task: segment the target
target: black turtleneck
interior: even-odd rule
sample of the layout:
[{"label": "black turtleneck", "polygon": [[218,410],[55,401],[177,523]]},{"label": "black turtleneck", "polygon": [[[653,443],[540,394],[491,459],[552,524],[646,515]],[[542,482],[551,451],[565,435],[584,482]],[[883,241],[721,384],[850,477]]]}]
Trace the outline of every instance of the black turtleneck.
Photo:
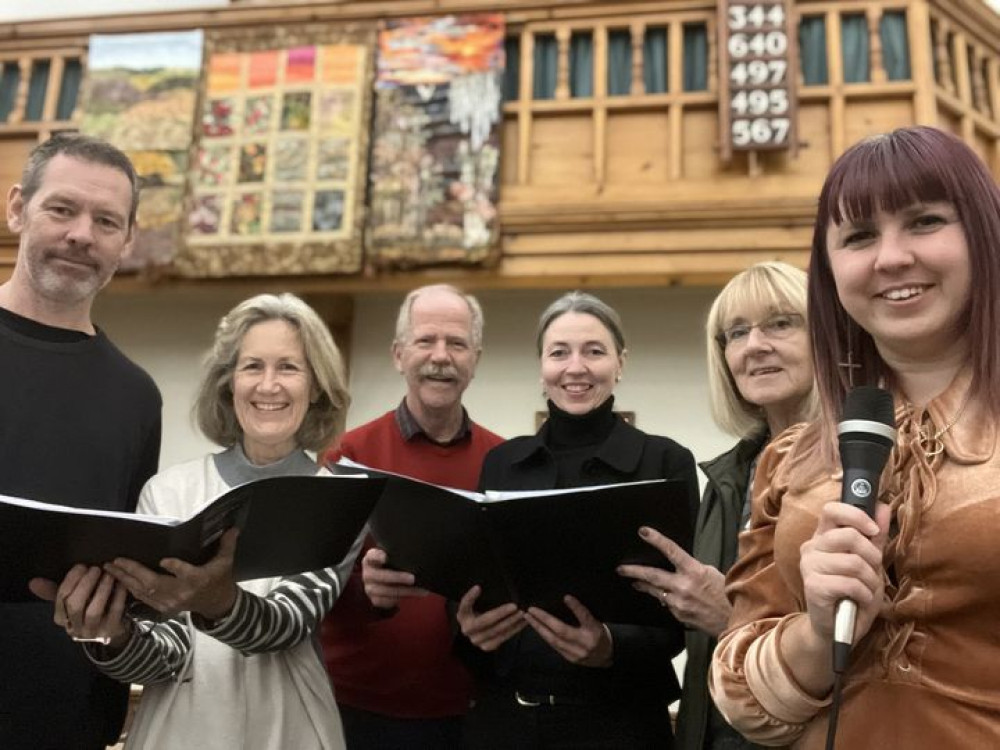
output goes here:
[{"label": "black turtleneck", "polygon": [[549,417],[545,425],[544,438],[546,445],[552,453],[557,467],[557,488],[580,487],[585,463],[594,457],[601,445],[608,439],[618,417],[613,410],[614,399],[612,395],[598,407],[584,414],[576,415],[563,411],[552,402],[548,401]]}]

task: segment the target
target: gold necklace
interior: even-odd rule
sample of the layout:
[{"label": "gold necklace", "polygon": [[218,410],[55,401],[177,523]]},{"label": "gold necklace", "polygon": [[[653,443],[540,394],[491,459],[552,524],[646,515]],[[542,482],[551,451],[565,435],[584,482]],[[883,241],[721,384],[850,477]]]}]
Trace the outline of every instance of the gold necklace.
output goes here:
[{"label": "gold necklace", "polygon": [[959,408],[950,420],[940,429],[936,431],[933,435],[929,435],[926,427],[922,424],[918,426],[918,442],[927,459],[933,458],[943,452],[945,447],[941,438],[945,434],[959,421],[970,399],[971,394],[971,390],[968,390]]}]

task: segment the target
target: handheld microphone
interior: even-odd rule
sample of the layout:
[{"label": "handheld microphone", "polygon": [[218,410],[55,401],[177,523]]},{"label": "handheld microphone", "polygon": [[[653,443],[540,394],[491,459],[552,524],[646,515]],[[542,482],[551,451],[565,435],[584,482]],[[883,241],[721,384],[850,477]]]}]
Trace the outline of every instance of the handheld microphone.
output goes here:
[{"label": "handheld microphone", "polygon": [[[839,449],[843,471],[841,501],[864,510],[870,517],[874,516],[880,477],[896,439],[893,397],[887,390],[871,386],[863,386],[851,390],[846,397],[842,420],[838,426]],[[845,669],[854,638],[857,604],[849,599],[838,601],[835,612],[834,645],[834,671],[840,673]]]}]

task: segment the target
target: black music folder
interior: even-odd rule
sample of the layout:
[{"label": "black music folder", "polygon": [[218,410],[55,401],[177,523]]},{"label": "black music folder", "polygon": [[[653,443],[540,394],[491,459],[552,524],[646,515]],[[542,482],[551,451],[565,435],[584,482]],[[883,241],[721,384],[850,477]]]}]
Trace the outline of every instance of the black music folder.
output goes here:
[{"label": "black music folder", "polygon": [[417,585],[457,601],[476,583],[484,588],[476,607],[479,612],[512,601],[523,609],[535,605],[571,623],[576,621],[562,600],[565,593],[575,596],[602,622],[663,625],[667,622],[661,607],[647,595],[636,591],[615,571],[618,564],[633,563],[672,568],[666,559],[637,535],[640,525],[655,528],[690,552],[694,520],[689,516],[687,484],[678,480],[660,480],[564,490],[476,493],[450,489],[391,475],[369,522],[378,545],[386,550],[390,567],[414,573]]},{"label": "black music folder", "polygon": [[71,507],[0,496],[0,601],[36,601],[26,583],[35,576],[60,581],[75,563],[99,565],[119,557],[131,558],[155,570],[164,557],[175,557],[199,565],[214,556],[220,535],[233,525],[241,528],[234,564],[236,580],[286,575],[333,566],[344,558],[364,526],[383,489],[385,479],[356,476],[282,476],[248,482],[219,495],[186,520]]}]

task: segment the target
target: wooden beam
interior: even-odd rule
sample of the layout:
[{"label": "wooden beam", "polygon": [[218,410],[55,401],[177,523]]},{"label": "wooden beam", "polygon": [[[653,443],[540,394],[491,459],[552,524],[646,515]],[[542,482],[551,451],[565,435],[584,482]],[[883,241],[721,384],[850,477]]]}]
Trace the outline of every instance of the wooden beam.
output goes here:
[{"label": "wooden beam", "polygon": [[830,100],[830,158],[831,164],[846,149],[846,116],[843,89],[844,85],[842,51],[841,17],[838,9],[830,9],[826,15],[827,37],[827,54],[829,81],[832,92]]},{"label": "wooden beam", "polygon": [[907,28],[911,67],[911,77],[916,87],[913,97],[914,104],[915,124],[933,126],[938,124],[934,93],[936,79],[932,46],[930,17],[927,4],[922,0],[915,0],[906,8]]}]

